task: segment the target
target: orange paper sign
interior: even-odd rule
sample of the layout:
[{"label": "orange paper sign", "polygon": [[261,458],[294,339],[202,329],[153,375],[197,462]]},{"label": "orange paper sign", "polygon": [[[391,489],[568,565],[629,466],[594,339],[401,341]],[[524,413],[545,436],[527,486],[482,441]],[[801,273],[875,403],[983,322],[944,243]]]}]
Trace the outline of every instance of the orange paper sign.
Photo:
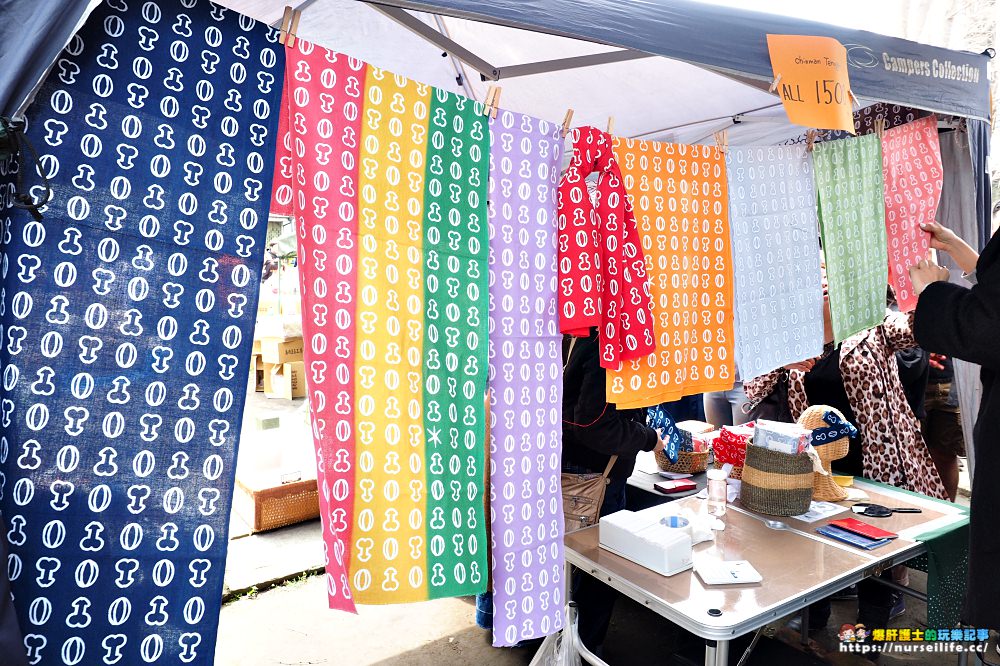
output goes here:
[{"label": "orange paper sign", "polygon": [[842,130],[855,134],[845,47],[836,40],[828,37],[768,34],[767,39],[772,67],[777,84],[775,88],[782,102],[790,121],[796,124],[819,129]]}]

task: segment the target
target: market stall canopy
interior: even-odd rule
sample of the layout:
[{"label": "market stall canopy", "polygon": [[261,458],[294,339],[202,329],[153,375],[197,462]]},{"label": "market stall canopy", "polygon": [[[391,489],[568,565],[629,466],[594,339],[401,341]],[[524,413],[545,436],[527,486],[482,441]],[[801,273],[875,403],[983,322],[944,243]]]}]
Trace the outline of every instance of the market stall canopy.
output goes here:
[{"label": "market stall canopy", "polygon": [[[988,119],[987,55],[953,51],[875,34],[791,18],[681,0],[655,3],[600,0],[498,0],[487,3],[468,0],[393,0],[371,4],[352,0],[298,0],[302,16],[298,36],[420,81],[482,99],[492,79],[503,87],[501,106],[559,122],[569,106],[575,110],[574,123],[605,127],[613,115],[617,134],[691,143],[709,140],[715,130],[732,125],[732,117],[746,121],[731,130],[732,143],[773,143],[801,134],[803,129],[789,125],[775,95],[766,92],[772,77],[765,36],[769,33],[831,36],[849,48],[852,87],[863,103],[883,101],[972,118]],[[45,16],[60,18],[46,22],[46,40],[13,21],[4,25],[0,51],[0,109],[10,116],[54,58],[55,44],[66,44],[86,6],[72,0],[45,2]],[[270,24],[280,24],[284,0],[221,0],[224,5]],[[31,0],[8,0],[15,13],[37,7]]]}]

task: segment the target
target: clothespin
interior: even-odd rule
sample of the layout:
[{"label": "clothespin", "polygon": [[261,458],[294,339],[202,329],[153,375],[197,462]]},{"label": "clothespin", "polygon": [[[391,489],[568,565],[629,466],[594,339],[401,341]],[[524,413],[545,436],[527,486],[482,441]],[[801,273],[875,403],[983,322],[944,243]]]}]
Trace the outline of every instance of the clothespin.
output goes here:
[{"label": "clothespin", "polygon": [[783,76],[779,73],[772,82],[769,88],[770,94],[775,92],[780,81]]},{"label": "clothespin", "polygon": [[279,42],[281,45],[285,45],[288,35],[294,13],[292,7],[285,5],[280,31]]},{"label": "clothespin", "polygon": [[301,16],[301,10],[294,10],[289,6],[285,6],[284,11],[279,39],[279,43],[290,48],[295,44],[297,30]]},{"label": "clothespin", "polygon": [[718,147],[724,154],[728,152],[728,133],[726,129],[719,131],[715,132],[714,135],[715,140]]},{"label": "clothespin", "polygon": [[497,86],[490,85],[488,89],[486,97],[484,101],[484,109],[483,114],[496,119],[499,104],[501,88]]},{"label": "clothespin", "polygon": [[886,122],[884,117],[878,116],[880,117],[876,117],[874,125],[876,134],[880,140],[884,137],[886,126]]},{"label": "clothespin", "polygon": [[609,116],[608,120],[607,129],[607,134],[613,134],[615,127],[615,121],[614,116]]},{"label": "clothespin", "polygon": [[809,129],[806,133],[807,152],[812,152],[814,148],[816,139],[818,138],[818,132],[813,129]]},{"label": "clothespin", "polygon": [[852,107],[855,109],[860,109],[860,103],[851,90],[848,90],[848,94],[850,99],[852,103]]},{"label": "clothespin", "polygon": [[572,108],[567,110],[567,111],[562,124],[562,137],[565,138],[568,134],[570,130],[574,112]]},{"label": "clothespin", "polygon": [[289,31],[289,36],[287,42],[287,46],[294,47],[297,36],[297,31],[302,13],[300,10],[294,10],[292,21]]},{"label": "clothespin", "polygon": [[299,10],[294,10],[291,25],[289,29],[289,35],[286,43],[288,47],[294,47],[297,36],[297,31],[302,12]]}]

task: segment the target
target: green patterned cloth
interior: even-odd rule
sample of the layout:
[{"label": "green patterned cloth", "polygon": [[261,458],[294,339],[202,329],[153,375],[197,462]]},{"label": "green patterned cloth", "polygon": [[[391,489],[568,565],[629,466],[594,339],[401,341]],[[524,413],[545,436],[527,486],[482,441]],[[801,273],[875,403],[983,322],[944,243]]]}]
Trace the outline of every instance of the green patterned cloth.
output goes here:
[{"label": "green patterned cloth", "polygon": [[488,369],[488,240],[487,201],[484,194],[489,172],[490,136],[486,119],[471,100],[435,88],[429,120],[423,230],[425,323],[424,332],[424,416],[429,514],[427,518],[429,599],[456,596],[485,591],[488,569],[482,483],[485,460],[486,416],[484,400]]},{"label": "green patterned cloth", "polygon": [[858,332],[879,325],[885,317],[888,268],[886,231],[884,220],[883,176],[880,138],[875,133],[863,136],[819,143],[814,150],[814,170],[829,291],[834,335],[838,343]]}]

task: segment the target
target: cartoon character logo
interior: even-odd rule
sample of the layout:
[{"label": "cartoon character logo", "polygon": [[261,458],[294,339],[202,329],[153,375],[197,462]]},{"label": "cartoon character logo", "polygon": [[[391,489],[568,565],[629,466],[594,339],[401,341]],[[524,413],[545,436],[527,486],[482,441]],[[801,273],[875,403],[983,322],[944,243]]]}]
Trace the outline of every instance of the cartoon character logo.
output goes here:
[{"label": "cartoon character logo", "polygon": [[865,640],[870,634],[866,629],[865,625],[861,624],[857,624],[855,627],[855,642],[864,642]]},{"label": "cartoon character logo", "polygon": [[843,624],[838,635],[842,643],[855,642],[856,638],[854,625],[848,624]]}]

